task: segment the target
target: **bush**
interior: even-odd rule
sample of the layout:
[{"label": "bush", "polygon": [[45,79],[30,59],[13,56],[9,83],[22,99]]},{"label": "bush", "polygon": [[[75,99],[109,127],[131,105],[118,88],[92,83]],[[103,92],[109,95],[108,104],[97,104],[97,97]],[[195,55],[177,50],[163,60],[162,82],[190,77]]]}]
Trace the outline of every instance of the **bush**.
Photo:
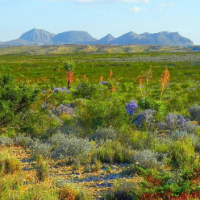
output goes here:
[{"label": "bush", "polygon": [[200,123],[200,106],[198,105],[193,105],[195,106],[191,106],[188,111],[189,111],[190,114],[192,118]]},{"label": "bush", "polygon": [[20,135],[16,136],[15,140],[15,144],[18,145],[22,146],[23,147],[31,147],[29,146],[33,145],[34,142],[32,138],[24,136],[25,135]]},{"label": "bush", "polygon": [[[75,158],[80,158],[83,160],[88,156],[89,152],[93,149],[94,145],[87,139],[78,138],[74,136],[67,136],[60,134],[61,139],[58,138],[58,135],[54,136],[51,140],[53,146],[54,144],[54,150],[52,153],[52,157],[56,159],[62,159],[67,158],[72,160]],[[56,142],[55,137],[59,139]]]},{"label": "bush", "polygon": [[90,99],[96,95],[97,95],[99,90],[98,86],[92,83],[86,82],[87,81],[82,81],[77,87],[75,91],[73,92],[73,96],[76,98],[81,98]]},{"label": "bush", "polygon": [[102,100],[94,101],[92,100],[86,103],[86,105],[80,109],[78,115],[79,115],[78,119],[81,126],[82,125],[87,131],[87,129],[92,130],[90,129],[96,130],[100,127],[110,127],[121,128],[126,125],[127,125],[129,121],[129,117],[126,113],[126,111],[124,108],[124,104],[120,101],[117,98],[113,100],[106,101]]},{"label": "bush", "polygon": [[94,134],[93,134],[91,138],[93,139],[91,140],[99,141],[114,140],[117,138],[117,134],[116,131],[111,128],[100,128],[96,130]]},{"label": "bush", "polygon": [[12,146],[14,144],[13,139],[12,139],[8,137],[0,136],[0,146]]},{"label": "bush", "polygon": [[111,190],[113,191],[107,192],[107,194],[105,196],[105,200],[133,200],[137,197],[135,193],[136,189],[136,184],[132,183],[128,182],[130,183],[123,181],[116,183],[114,187],[115,188]]},{"label": "bush", "polygon": [[30,145],[31,155],[33,159],[36,159],[40,157],[46,158],[50,157],[51,153],[51,149],[52,149],[51,145],[47,143],[43,143],[38,140],[36,140],[32,145],[31,147]]},{"label": "bush", "polygon": [[155,111],[150,109],[146,109],[148,110],[145,110],[138,115],[136,117],[133,122],[136,126],[138,128],[143,128],[141,127],[145,125],[148,130],[153,129],[154,129],[155,123],[155,116],[154,118]]},{"label": "bush", "polygon": [[24,85],[26,84],[21,84],[19,85],[14,82],[14,78],[12,76],[8,75],[2,75],[0,78],[0,118],[1,124],[0,122],[0,127],[4,127],[10,125],[21,128],[25,124],[27,123],[26,114],[30,111],[31,107],[31,105],[37,101],[39,97],[39,91],[34,88]]},{"label": "bush", "polygon": [[160,162],[158,162],[158,153],[155,153],[149,150],[140,150],[142,151],[138,151],[134,157],[135,162],[140,166],[144,168],[156,168],[161,166],[163,164]]}]

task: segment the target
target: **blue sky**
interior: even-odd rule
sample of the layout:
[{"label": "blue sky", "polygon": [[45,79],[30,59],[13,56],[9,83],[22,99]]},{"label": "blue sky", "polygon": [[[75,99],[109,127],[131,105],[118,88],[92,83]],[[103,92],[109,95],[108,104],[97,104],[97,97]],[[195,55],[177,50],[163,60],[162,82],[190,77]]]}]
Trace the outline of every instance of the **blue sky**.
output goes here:
[{"label": "blue sky", "polygon": [[58,33],[73,30],[82,30],[87,31],[94,37],[98,39],[109,33],[116,37],[128,32],[133,31],[137,33],[149,32],[151,33],[163,31],[178,32],[182,35],[189,38],[194,41],[195,44],[200,44],[200,11],[200,0],[129,0],[0,0],[0,41],[7,41],[13,39],[19,38],[21,34],[33,28],[44,29],[53,33]]}]

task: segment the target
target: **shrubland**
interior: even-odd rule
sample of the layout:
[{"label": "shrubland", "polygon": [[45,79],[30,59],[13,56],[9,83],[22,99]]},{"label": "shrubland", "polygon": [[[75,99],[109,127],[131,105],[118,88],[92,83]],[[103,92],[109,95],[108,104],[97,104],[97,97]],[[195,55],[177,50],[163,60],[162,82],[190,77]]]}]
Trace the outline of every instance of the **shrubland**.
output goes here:
[{"label": "shrubland", "polygon": [[[64,57],[50,56],[48,61],[44,60],[45,56],[37,56],[30,62],[31,56],[4,56],[5,61],[0,78],[0,143],[1,147],[21,146],[31,154],[31,158],[35,163],[34,168],[36,172],[35,184],[30,184],[24,194],[23,189],[26,184],[18,177],[21,172],[18,161],[8,156],[1,156],[0,161],[1,180],[0,187],[0,197],[5,198],[9,191],[12,199],[53,199],[88,199],[92,198],[86,191],[70,183],[60,186],[55,183],[45,185],[49,177],[49,166],[52,161],[65,166],[70,166],[75,170],[80,170],[82,166],[87,171],[98,171],[106,164],[125,164],[126,168],[121,175],[124,179],[116,182],[112,192],[107,192],[102,195],[104,199],[198,199],[200,192],[199,184],[200,172],[200,162],[199,158],[200,148],[200,105],[199,64],[191,62],[135,62],[115,62],[99,61],[100,58],[112,58],[112,55],[86,55],[87,62],[83,60],[80,54],[67,55],[68,62]],[[120,54],[114,56],[122,59],[136,55]],[[141,177],[140,183],[131,181],[134,176]],[[159,59],[160,54],[149,54]],[[16,67],[11,61],[17,58]],[[14,178],[9,176],[16,172]],[[23,59],[28,62],[22,64]],[[91,62],[92,58],[97,62]]]}]

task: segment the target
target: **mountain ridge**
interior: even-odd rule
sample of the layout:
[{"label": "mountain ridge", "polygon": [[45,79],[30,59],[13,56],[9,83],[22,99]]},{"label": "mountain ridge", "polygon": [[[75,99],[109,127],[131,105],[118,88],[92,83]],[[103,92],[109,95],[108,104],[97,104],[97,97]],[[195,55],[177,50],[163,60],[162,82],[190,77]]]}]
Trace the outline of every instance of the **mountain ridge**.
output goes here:
[{"label": "mountain ridge", "polygon": [[127,45],[131,44],[146,45],[174,46],[194,46],[193,42],[189,39],[180,35],[178,32],[173,32],[163,31],[156,33],[150,33],[146,32],[141,34],[138,34],[132,31],[129,32],[116,38],[109,34],[98,40],[85,31],[67,31],[62,33],[54,34],[49,32],[42,29],[35,29],[35,28],[31,30],[24,33],[17,39],[5,42],[0,42],[0,46],[20,46],[43,45],[53,45],[76,44],[88,44],[111,45]]}]

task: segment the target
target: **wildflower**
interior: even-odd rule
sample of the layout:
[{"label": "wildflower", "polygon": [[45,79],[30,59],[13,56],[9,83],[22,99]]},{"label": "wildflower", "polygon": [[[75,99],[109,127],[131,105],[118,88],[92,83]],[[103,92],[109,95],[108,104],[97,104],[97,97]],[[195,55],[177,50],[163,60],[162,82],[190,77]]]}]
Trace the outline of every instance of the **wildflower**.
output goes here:
[{"label": "wildflower", "polygon": [[114,85],[112,85],[110,90],[111,92],[115,92],[115,88]]},{"label": "wildflower", "polygon": [[74,80],[74,75],[72,71],[68,71],[67,74],[67,75],[66,79],[68,84],[68,87],[69,89],[71,84]]},{"label": "wildflower", "polygon": [[103,82],[103,76],[100,77],[100,82]]},{"label": "wildflower", "polygon": [[144,80],[144,76],[139,76],[138,81],[139,87],[142,95],[142,88]]},{"label": "wildflower", "polygon": [[127,112],[130,116],[134,114],[138,108],[138,107],[137,103],[133,100],[129,103],[126,103],[126,110]]},{"label": "wildflower", "polygon": [[166,69],[162,74],[159,80],[159,81],[161,88],[161,95],[163,95],[165,89],[166,89],[168,82],[169,84],[170,78],[170,74],[168,69],[166,67]]},{"label": "wildflower", "polygon": [[109,84],[108,83],[107,81],[103,81],[101,82],[100,83],[100,84],[105,85]]},{"label": "wildflower", "polygon": [[111,69],[109,73],[110,81],[112,79],[113,71]]}]

